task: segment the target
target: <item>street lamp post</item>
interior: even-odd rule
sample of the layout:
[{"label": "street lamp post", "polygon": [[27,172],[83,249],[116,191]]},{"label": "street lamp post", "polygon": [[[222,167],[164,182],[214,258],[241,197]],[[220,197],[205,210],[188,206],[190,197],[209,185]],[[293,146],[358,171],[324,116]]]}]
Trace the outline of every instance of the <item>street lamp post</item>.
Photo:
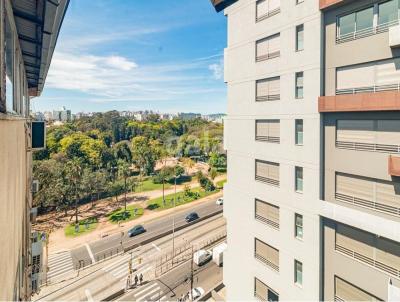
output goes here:
[{"label": "street lamp post", "polygon": [[[172,266],[174,262],[175,248],[175,216],[173,213],[173,219],[172,234],[173,232],[172,241]],[[177,179],[176,175],[176,171],[175,170],[174,185],[174,199],[173,208],[175,208],[176,202],[176,183]]]}]

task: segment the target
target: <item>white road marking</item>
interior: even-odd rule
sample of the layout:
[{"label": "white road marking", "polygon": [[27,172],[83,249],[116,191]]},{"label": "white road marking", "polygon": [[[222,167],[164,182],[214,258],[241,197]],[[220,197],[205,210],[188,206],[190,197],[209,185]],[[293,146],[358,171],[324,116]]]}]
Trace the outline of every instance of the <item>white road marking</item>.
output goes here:
[{"label": "white road marking", "polygon": [[[135,296],[136,301],[140,301],[145,298],[152,294],[156,293],[156,295],[158,295],[158,291],[159,292],[161,288],[158,285],[157,287],[152,289],[151,291],[147,292],[142,295],[137,297]],[[151,297],[150,300],[152,300]]]},{"label": "white road marking", "polygon": [[85,293],[88,300],[86,301],[91,302],[92,302],[94,301],[90,291],[89,289],[85,289]]},{"label": "white road marking", "polygon": [[157,251],[161,251],[161,247],[160,249],[157,245],[156,246],[153,242],[152,245]]},{"label": "white road marking", "polygon": [[147,291],[151,288],[156,287],[154,286],[158,286],[157,283],[153,283],[153,284],[136,293],[135,292],[134,297],[136,297]]},{"label": "white road marking", "polygon": [[87,249],[89,255],[92,261],[92,263],[95,263],[96,262],[92,252],[89,245],[87,244],[89,243],[85,243],[85,245]]}]

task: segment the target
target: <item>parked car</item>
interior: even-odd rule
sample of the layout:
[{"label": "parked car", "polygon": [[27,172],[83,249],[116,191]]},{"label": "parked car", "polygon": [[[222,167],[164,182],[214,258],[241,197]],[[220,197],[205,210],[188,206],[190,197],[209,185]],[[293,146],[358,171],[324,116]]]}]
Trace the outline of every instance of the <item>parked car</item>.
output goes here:
[{"label": "parked car", "polygon": [[223,198],[221,197],[217,199],[216,204],[219,205],[223,205]]},{"label": "parked car", "polygon": [[194,301],[195,300],[199,298],[203,295],[204,295],[205,291],[200,287],[195,287],[197,288],[193,288],[191,296],[192,296],[190,300]]},{"label": "parked car", "polygon": [[128,236],[131,237],[141,234],[147,231],[145,229],[142,225],[138,225],[136,226],[135,226],[131,229],[128,231]]},{"label": "parked car", "polygon": [[193,260],[196,265],[201,266],[205,264],[211,260],[212,256],[212,253],[213,252],[202,249],[193,254]]},{"label": "parked car", "polygon": [[199,217],[199,215],[195,212],[193,212],[189,214],[185,217],[186,222],[188,222],[188,223],[198,219]]}]

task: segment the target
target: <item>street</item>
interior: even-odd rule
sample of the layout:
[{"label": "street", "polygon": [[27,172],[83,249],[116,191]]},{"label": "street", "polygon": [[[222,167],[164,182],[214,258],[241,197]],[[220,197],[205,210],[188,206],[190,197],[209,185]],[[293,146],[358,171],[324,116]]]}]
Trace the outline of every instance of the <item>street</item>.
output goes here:
[{"label": "street", "polygon": [[[145,284],[149,284],[156,279],[155,275],[157,260],[172,251],[172,234],[163,237],[143,245],[126,253],[101,262],[81,272],[80,275],[67,281],[42,288],[40,295],[34,298],[34,300],[47,301],[61,300],[66,301],[91,301],[104,299],[126,288],[128,272],[128,262],[132,259],[133,276],[136,274],[143,274]],[[222,213],[214,216],[180,230],[175,233],[175,248],[184,245],[190,244],[194,245],[214,236],[225,232],[225,222]],[[175,293],[183,291],[178,284],[173,285],[172,281],[182,279],[187,269],[187,262],[161,276],[160,283],[165,282],[166,286],[172,289],[176,286]],[[160,227],[165,225],[169,220],[153,222],[154,226],[158,225]],[[216,208],[211,204],[207,204],[204,209]],[[205,210],[203,213],[197,210],[200,216],[205,214]],[[199,280],[206,278],[199,274]],[[174,277],[175,274],[180,277]]]},{"label": "street", "polygon": [[[50,254],[49,259],[49,270],[48,275],[51,280],[57,280],[79,268],[92,264],[115,255],[133,246],[138,246],[152,239],[172,231],[173,215],[158,219],[144,225],[146,232],[131,238],[128,237],[127,232],[123,234],[117,233],[98,240],[85,244],[78,248],[69,251],[65,251],[57,254]],[[214,215],[222,211],[222,206],[216,204],[214,200],[192,207],[191,209],[180,210],[177,208],[175,216],[175,229],[183,228],[190,225],[198,223],[198,220],[188,224],[185,220],[186,215],[191,212],[197,212],[201,219],[206,216]]]}]

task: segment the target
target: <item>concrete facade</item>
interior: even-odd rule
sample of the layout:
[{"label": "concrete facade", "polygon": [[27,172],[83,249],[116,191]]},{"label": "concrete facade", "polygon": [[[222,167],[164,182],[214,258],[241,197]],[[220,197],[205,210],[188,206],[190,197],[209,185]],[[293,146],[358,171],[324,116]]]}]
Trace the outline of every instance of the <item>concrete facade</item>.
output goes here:
[{"label": "concrete facade", "polygon": [[[224,10],[228,20],[228,45],[225,51],[225,78],[228,88],[228,108],[225,123],[225,146],[228,156],[228,182],[224,190],[225,198],[225,216],[227,220],[228,240],[228,248],[224,257],[224,282],[227,288],[227,300],[255,300],[254,279],[256,277],[278,294],[280,300],[319,300],[319,272],[320,268],[319,245],[319,187],[320,169],[319,165],[320,155],[320,120],[316,101],[320,93],[320,12],[317,2],[305,1],[297,5],[294,1],[280,1],[280,12],[261,21],[256,22],[256,0],[240,0]],[[280,144],[255,140],[255,121],[262,119],[280,119]],[[256,80],[280,76],[280,100],[256,102]],[[280,56],[256,63],[255,53],[256,41],[280,33]],[[255,218],[255,198],[279,206],[280,229],[275,229]],[[255,180],[255,159],[279,163],[279,187]],[[279,272],[272,269],[254,256],[254,242],[256,238],[279,250]],[[295,72],[304,72],[304,97],[300,100],[295,98]],[[299,24],[304,24],[304,50],[296,52],[295,29]],[[303,119],[304,140],[302,145],[295,145],[295,119]],[[295,191],[295,166],[303,168],[304,187],[302,194]],[[303,226],[304,234],[302,239],[295,238],[295,213],[303,215]],[[303,264],[302,286],[294,282],[294,267],[295,259]]]}]

